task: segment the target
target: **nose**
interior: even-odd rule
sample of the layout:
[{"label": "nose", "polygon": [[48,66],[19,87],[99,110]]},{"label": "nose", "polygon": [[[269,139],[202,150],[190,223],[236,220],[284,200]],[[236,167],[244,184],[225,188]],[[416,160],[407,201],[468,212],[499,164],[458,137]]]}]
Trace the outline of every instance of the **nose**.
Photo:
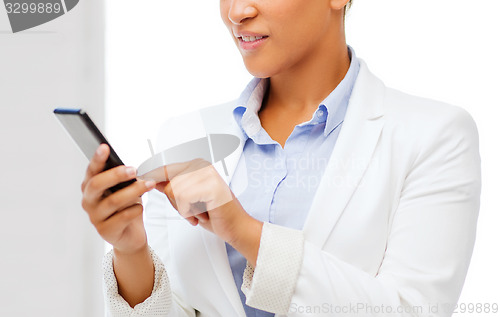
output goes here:
[{"label": "nose", "polygon": [[248,0],[230,0],[230,7],[228,13],[228,18],[233,24],[237,25],[241,25],[245,20],[253,18],[257,16],[258,12],[253,2]]}]

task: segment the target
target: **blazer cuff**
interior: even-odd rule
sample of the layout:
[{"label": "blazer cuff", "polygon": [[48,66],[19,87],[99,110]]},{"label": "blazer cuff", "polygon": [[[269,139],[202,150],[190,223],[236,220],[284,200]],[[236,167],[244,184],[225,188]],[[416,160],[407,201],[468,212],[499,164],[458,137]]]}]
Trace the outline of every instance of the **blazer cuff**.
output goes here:
[{"label": "blazer cuff", "polygon": [[243,281],[241,289],[246,297],[246,304],[252,307],[277,314],[287,314],[302,264],[304,249],[304,237],[302,231],[292,229],[272,224],[265,222],[263,226],[259,249],[255,269],[248,262],[243,275]]},{"label": "blazer cuff", "polygon": [[150,246],[149,250],[153,260],[155,271],[155,277],[153,290],[151,295],[144,302],[137,304],[133,309],[129,305],[118,292],[118,287],[113,267],[113,250],[109,251],[104,257],[103,262],[104,279],[103,283],[107,316],[119,317],[124,316],[164,316],[169,312],[172,301],[172,296],[168,276],[164,266],[161,260],[154,252]]}]

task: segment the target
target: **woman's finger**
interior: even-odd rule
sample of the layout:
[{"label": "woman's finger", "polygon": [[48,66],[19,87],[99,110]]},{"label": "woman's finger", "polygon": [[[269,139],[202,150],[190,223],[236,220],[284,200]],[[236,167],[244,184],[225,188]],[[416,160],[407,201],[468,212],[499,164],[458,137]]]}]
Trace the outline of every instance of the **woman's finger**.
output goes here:
[{"label": "woman's finger", "polygon": [[174,196],[171,182],[167,182],[162,191],[167,197],[174,209],[178,210],[178,207]]},{"label": "woman's finger", "polygon": [[138,217],[142,215],[143,211],[143,207],[139,200],[137,202],[130,206],[114,214],[106,220],[96,225],[95,226],[100,235],[104,237],[109,241],[115,241],[121,237],[124,231],[131,222]]},{"label": "woman's finger", "polygon": [[83,194],[86,187],[87,182],[93,177],[102,171],[104,168],[109,155],[109,147],[105,144],[101,144],[97,149],[89,164],[87,168],[86,173],[84,180],[81,185],[81,190]]},{"label": "woman's finger", "polygon": [[185,218],[190,224],[194,226],[198,225],[198,219],[196,217],[192,216],[190,217]]},{"label": "woman's finger", "polygon": [[153,181],[144,181],[138,180],[138,181],[106,197],[100,202],[98,207],[92,215],[90,215],[92,223],[97,224],[104,221],[113,216],[113,214],[128,207],[132,206],[137,203],[139,197],[140,197],[146,192],[154,188],[155,184]]},{"label": "woman's finger", "polygon": [[84,198],[91,202],[94,201],[100,201],[102,197],[107,189],[114,186],[118,184],[135,178],[136,174],[136,169],[133,167],[128,167],[121,165],[100,173],[91,178],[87,183],[85,189],[84,188],[85,193]]},{"label": "woman's finger", "polygon": [[209,216],[208,212],[205,211],[205,212],[200,213],[196,215],[196,219],[197,218],[199,222],[204,223],[202,222],[207,222],[209,220]]}]

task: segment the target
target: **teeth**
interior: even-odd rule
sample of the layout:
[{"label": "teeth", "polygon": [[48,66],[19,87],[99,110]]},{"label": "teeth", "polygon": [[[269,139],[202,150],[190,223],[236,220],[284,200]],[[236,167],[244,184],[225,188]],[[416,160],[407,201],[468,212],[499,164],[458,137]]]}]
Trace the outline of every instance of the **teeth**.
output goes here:
[{"label": "teeth", "polygon": [[256,40],[262,39],[264,37],[262,36],[257,36],[259,37],[251,36],[243,36],[241,37],[244,42],[252,42]]}]

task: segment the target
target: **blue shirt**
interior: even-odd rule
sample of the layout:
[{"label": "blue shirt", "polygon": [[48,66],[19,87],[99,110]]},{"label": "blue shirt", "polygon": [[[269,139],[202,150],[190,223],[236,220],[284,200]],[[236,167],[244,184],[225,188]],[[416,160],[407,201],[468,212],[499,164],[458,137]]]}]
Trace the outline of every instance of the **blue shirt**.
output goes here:
[{"label": "blue shirt", "polygon": [[[344,119],[351,93],[359,71],[359,62],[353,49],[349,46],[351,61],[349,69],[342,81],[318,107],[309,121],[296,125],[286,141],[284,148],[270,137],[262,127],[258,115],[268,84],[268,79],[254,78],[248,85],[238,100],[238,105],[233,111],[233,116],[244,133],[244,146],[242,156],[237,166],[230,186],[239,179],[238,175],[245,172],[248,183],[244,191],[237,197],[244,209],[253,217],[261,221],[296,229],[302,229],[315,193],[338,136]],[[245,297],[241,290],[243,274],[246,264],[246,259],[226,242],[226,247],[230,265],[247,317],[275,316],[271,314],[245,305]]]}]

